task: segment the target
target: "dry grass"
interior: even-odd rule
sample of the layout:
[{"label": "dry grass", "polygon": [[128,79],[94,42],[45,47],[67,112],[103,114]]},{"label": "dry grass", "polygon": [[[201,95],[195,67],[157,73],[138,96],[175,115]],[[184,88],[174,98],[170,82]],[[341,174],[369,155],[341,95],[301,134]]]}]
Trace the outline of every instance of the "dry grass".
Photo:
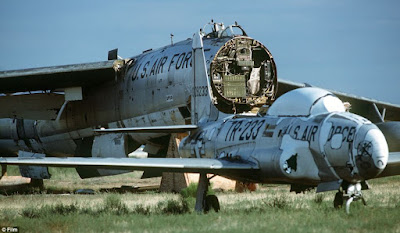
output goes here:
[{"label": "dry grass", "polygon": [[[333,205],[334,191],[321,194],[310,192],[303,194],[289,193],[289,186],[283,185],[263,185],[255,192],[249,193],[217,192],[222,210],[218,213],[211,212],[205,215],[199,215],[193,212],[194,198],[188,197],[189,213],[175,215],[170,212],[183,210],[180,194],[148,192],[119,194],[98,191],[103,188],[109,188],[124,185],[142,185],[147,184],[145,180],[139,180],[140,173],[125,174],[120,176],[82,180],[71,174],[71,170],[59,172],[53,170],[54,180],[46,181],[45,186],[62,190],[64,194],[50,194],[35,192],[27,194],[0,195],[0,226],[6,225],[19,226],[22,231],[43,232],[48,231],[71,232],[77,231],[100,232],[134,231],[143,232],[261,232],[336,232],[340,231],[353,232],[400,232],[400,189],[400,177],[385,178],[371,181],[371,190],[363,191],[369,206],[363,206],[360,201],[352,204],[351,214],[347,215],[344,210],[334,210]],[[96,190],[96,195],[78,195],[69,193],[78,188],[92,188]],[[30,210],[33,214],[39,213],[39,217],[27,217]],[[148,181],[153,184],[160,181],[155,179]],[[64,181],[61,177],[68,177]]]}]

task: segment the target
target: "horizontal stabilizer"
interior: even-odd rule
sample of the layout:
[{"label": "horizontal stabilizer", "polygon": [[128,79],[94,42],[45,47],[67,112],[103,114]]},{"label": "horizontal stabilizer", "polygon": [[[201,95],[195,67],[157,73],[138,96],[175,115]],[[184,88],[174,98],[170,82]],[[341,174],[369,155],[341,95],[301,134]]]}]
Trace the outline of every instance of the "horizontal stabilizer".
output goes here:
[{"label": "horizontal stabilizer", "polygon": [[173,125],[171,126],[157,126],[143,127],[123,128],[103,129],[98,129],[94,130],[94,132],[101,133],[181,133],[195,130],[199,127],[195,125]]},{"label": "horizontal stabilizer", "polygon": [[201,158],[145,158],[141,159],[127,158],[94,158],[72,157],[56,158],[52,157],[40,158],[13,158],[0,158],[0,164],[5,165],[30,165],[52,167],[85,167],[107,169],[136,170],[149,170],[156,169],[165,172],[202,172],[222,175],[231,173],[237,171],[246,171],[259,169],[258,165],[249,162],[237,161],[234,162],[225,160]]}]

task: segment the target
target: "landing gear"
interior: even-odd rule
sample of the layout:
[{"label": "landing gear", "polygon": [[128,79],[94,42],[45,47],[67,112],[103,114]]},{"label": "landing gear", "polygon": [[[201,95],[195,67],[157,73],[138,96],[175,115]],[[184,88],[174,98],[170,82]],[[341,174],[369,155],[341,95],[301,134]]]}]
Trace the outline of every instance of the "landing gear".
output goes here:
[{"label": "landing gear", "polygon": [[3,164],[1,166],[1,173],[0,180],[3,176],[7,176],[7,165]]},{"label": "landing gear", "polygon": [[366,205],[366,202],[361,192],[362,188],[360,183],[355,183],[357,184],[349,184],[342,187],[342,189],[337,192],[334,199],[334,207],[337,208],[341,208],[343,205],[344,201],[346,201],[346,213],[350,215],[350,205],[353,201],[362,200],[363,204]]},{"label": "landing gear", "polygon": [[334,208],[338,209],[342,207],[343,205],[344,200],[343,197],[343,192],[339,191],[335,194],[334,203]]},{"label": "landing gear", "polygon": [[200,173],[196,197],[195,211],[199,213],[208,212],[211,208],[215,210],[217,213],[220,209],[220,207],[218,199],[215,195],[208,195],[207,197],[207,193],[209,185],[209,178],[208,178],[206,173]]},{"label": "landing gear", "polygon": [[351,213],[349,211],[350,205],[353,201],[362,200],[363,204],[366,205],[366,202],[364,198],[363,197],[361,190],[361,184],[359,183],[355,184],[350,184],[348,188],[347,187],[346,196],[347,199],[346,204],[346,210],[347,214]]},{"label": "landing gear", "polygon": [[207,195],[205,199],[205,207],[204,212],[207,212],[211,210],[211,208],[214,209],[215,212],[218,212],[220,210],[220,206],[218,198],[214,195]]},{"label": "landing gear", "polygon": [[37,179],[31,178],[31,182],[30,183],[31,187],[38,188],[42,191],[43,189],[44,191],[44,184],[43,179]]}]

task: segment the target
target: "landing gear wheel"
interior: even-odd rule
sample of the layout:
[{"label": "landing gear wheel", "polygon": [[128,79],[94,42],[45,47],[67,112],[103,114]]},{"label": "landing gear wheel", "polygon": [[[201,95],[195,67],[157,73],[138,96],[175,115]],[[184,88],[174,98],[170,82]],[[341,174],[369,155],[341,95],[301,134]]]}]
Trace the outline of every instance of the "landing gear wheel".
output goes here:
[{"label": "landing gear wheel", "polygon": [[30,183],[31,187],[38,188],[41,190],[44,190],[44,184],[43,179],[36,179],[32,178]]},{"label": "landing gear wheel", "polygon": [[197,189],[196,196],[195,211],[199,213],[207,213],[211,208],[214,209],[217,213],[220,209],[220,205],[218,199],[215,195],[207,195],[208,188],[210,183],[209,184],[209,179],[213,178],[208,178],[206,173],[200,173],[199,181]]},{"label": "landing gear wheel", "polygon": [[214,195],[207,195],[205,199],[205,206],[204,211],[207,212],[212,208],[216,212],[218,212],[220,210],[220,206],[218,198]]},{"label": "landing gear wheel", "polygon": [[343,194],[344,193],[339,191],[335,194],[334,203],[334,208],[338,209],[342,207],[344,202]]}]

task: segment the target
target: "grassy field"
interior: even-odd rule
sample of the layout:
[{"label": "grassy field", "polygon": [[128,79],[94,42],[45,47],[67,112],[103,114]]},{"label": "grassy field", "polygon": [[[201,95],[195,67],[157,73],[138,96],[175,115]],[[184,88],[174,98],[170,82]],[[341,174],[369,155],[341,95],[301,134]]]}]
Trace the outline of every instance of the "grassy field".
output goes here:
[{"label": "grassy field", "polygon": [[[344,232],[400,232],[400,177],[395,177],[370,181],[372,189],[364,191],[368,206],[363,206],[361,202],[352,203],[351,214],[347,215],[343,209],[339,210],[334,209],[332,203],[335,192],[330,192],[319,194],[312,192],[300,194],[289,193],[289,186],[281,185],[263,185],[255,192],[250,193],[216,192],[222,208],[219,213],[198,214],[193,211],[195,200],[189,195],[151,192],[122,194],[99,190],[124,185],[140,185],[156,184],[160,179],[140,180],[138,172],[111,177],[81,180],[72,169],[51,169],[53,176],[51,180],[45,182],[46,190],[42,191],[34,189],[21,194],[0,195],[0,227],[9,226],[18,226],[21,232],[161,232]],[[73,194],[74,190],[80,188],[91,188],[96,190],[96,195],[81,195]],[[17,169],[13,168],[9,170],[9,175],[17,175]]]}]

